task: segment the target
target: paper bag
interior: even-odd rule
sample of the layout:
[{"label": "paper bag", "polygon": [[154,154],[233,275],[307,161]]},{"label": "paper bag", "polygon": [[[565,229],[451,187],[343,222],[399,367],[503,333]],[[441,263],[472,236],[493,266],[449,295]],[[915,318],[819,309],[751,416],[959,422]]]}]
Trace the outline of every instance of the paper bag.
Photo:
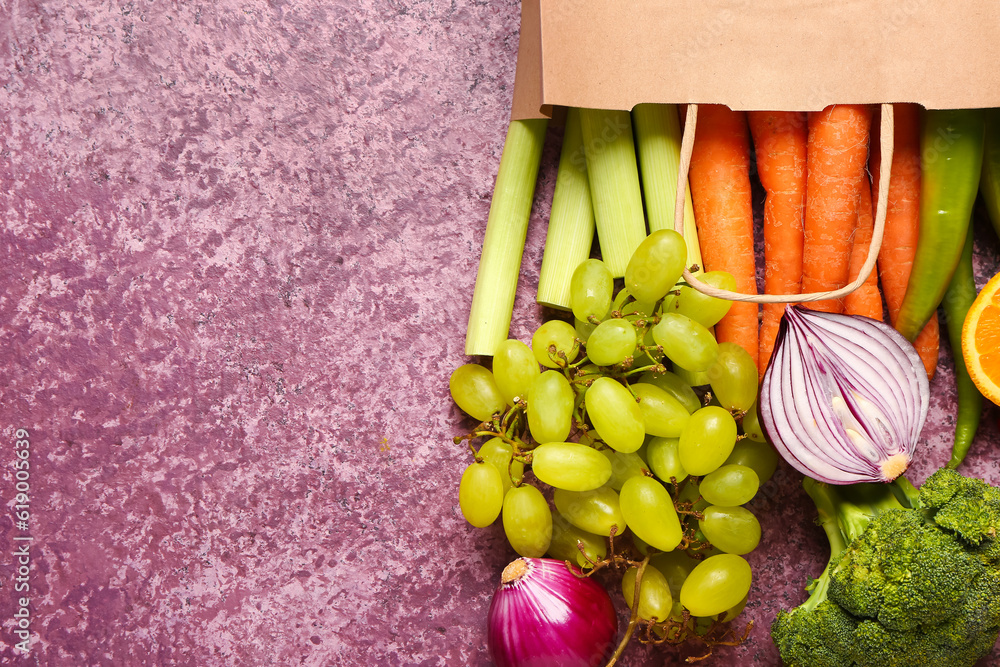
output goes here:
[{"label": "paper bag", "polygon": [[683,103],[724,103],[735,109],[818,110],[835,103],[917,102],[928,108],[972,108],[1000,106],[1000,2],[993,0],[616,0],[523,0],[519,49],[512,112],[512,119],[550,117],[554,105],[627,110],[642,102]]}]

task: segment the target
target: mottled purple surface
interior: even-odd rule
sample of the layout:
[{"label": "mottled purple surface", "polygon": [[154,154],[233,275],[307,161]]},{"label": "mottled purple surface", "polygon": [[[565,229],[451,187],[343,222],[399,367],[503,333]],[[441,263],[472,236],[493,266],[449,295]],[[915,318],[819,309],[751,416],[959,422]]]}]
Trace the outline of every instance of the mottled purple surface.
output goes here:
[{"label": "mottled purple surface", "polygon": [[[0,199],[3,270],[0,274],[0,499],[0,663],[53,665],[487,665],[484,619],[493,587],[511,554],[499,526],[479,531],[466,525],[456,506],[456,484],[468,458],[450,439],[471,427],[448,399],[447,374],[460,362],[477,261],[511,98],[519,21],[518,2],[417,1],[63,2],[0,2]],[[804,581],[818,573],[825,548],[795,474],[784,467],[751,506],[763,516],[764,542],[751,557],[756,579],[746,616],[756,623],[745,646],[720,650],[701,665],[777,664],[767,629],[778,608],[800,602]],[[511,333],[524,341],[543,315],[533,302],[558,147],[558,131],[552,130]],[[947,459],[954,397],[946,348],[914,480],[919,481]],[[30,519],[27,531],[14,525],[15,431],[30,431]],[[997,410],[990,408],[966,470],[998,483]],[[23,595],[29,596],[31,653],[25,658],[14,649],[14,614]],[[620,665],[653,665],[686,653],[633,645]],[[29,593],[16,593],[18,537],[30,536]],[[996,265],[997,245],[981,227],[980,285]]]}]

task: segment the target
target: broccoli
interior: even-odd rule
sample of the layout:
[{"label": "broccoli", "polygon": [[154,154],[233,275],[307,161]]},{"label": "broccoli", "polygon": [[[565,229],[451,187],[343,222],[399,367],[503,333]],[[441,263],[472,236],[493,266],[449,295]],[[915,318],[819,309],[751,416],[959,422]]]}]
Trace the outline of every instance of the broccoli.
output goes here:
[{"label": "broccoli", "polygon": [[770,632],[785,664],[795,667],[859,667],[970,666],[991,651],[1000,633],[1000,489],[944,468],[933,474],[918,491],[904,477],[891,484],[828,485],[806,478],[803,485],[817,507],[819,521],[830,542],[831,556],[822,574],[808,585],[809,597],[800,607],[778,613]]}]

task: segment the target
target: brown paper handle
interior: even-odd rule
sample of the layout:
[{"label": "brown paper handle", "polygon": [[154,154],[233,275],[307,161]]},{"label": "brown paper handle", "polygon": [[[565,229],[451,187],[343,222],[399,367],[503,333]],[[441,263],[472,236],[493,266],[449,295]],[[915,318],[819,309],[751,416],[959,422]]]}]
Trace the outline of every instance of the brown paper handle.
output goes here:
[{"label": "brown paper handle", "polygon": [[[864,283],[874,268],[883,239],[893,150],[893,130],[894,124],[892,104],[881,104],[881,153],[880,178],[873,234],[867,257],[856,279],[844,287],[833,291],[798,294],[748,294],[720,289],[701,282],[686,267],[682,277],[691,287],[709,296],[732,301],[763,303],[797,303],[840,298],[854,291]],[[697,104],[688,104],[685,125],[682,140],[674,223],[674,229],[683,235],[685,197],[697,118]]]}]

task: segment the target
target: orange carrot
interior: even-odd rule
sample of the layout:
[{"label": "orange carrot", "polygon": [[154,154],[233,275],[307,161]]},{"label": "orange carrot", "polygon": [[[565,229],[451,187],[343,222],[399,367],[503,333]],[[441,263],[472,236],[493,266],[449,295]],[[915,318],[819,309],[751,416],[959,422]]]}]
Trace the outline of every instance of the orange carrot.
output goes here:
[{"label": "orange carrot", "polygon": [[[894,145],[883,241],[879,254],[878,267],[890,321],[894,326],[908,284],[919,234],[921,178],[920,145],[920,108],[918,104],[898,103],[893,105],[894,117]],[[935,314],[918,336],[914,344],[930,377],[935,374],[939,347],[939,325]],[[870,166],[873,175],[872,196],[877,211],[877,195],[880,179],[879,143],[873,136]]]},{"label": "orange carrot", "polygon": [[[795,294],[801,291],[803,239],[803,219],[806,189],[807,115],[801,112],[754,111],[747,114],[755,149],[758,175],[766,193],[763,217],[764,261],[764,287],[767,294]],[[763,304],[759,340],[759,371],[762,376],[771,357],[781,317],[785,309],[785,303]]]},{"label": "orange carrot", "polygon": [[[703,262],[707,271],[728,271],[736,278],[736,291],[757,294],[754,248],[752,202],[749,174],[750,162],[750,139],[745,112],[734,112],[724,105],[701,105],[690,164],[689,179]],[[758,307],[755,303],[733,302],[729,312],[715,327],[717,339],[738,344],[747,350],[753,360],[758,361]]]},{"label": "orange carrot", "polygon": [[[857,223],[851,252],[849,282],[853,282],[859,275],[862,267],[867,259],[873,233],[874,225],[871,190],[866,174],[860,195],[857,216]],[[845,297],[844,301],[845,313],[865,316],[882,322],[883,316],[882,296],[879,290],[877,272],[873,270],[862,285]]]},{"label": "orange carrot", "polygon": [[940,335],[939,330],[939,323],[937,314],[935,313],[921,331],[913,343],[925,367],[929,380],[934,377],[938,360]]},{"label": "orange carrot", "polygon": [[[852,237],[856,223],[856,207],[866,176],[871,110],[867,105],[835,105],[809,115],[807,158],[807,188],[804,231],[802,293],[836,290],[847,284],[849,277]],[[805,304],[813,309],[831,312],[843,312],[843,299],[828,299]]]}]

